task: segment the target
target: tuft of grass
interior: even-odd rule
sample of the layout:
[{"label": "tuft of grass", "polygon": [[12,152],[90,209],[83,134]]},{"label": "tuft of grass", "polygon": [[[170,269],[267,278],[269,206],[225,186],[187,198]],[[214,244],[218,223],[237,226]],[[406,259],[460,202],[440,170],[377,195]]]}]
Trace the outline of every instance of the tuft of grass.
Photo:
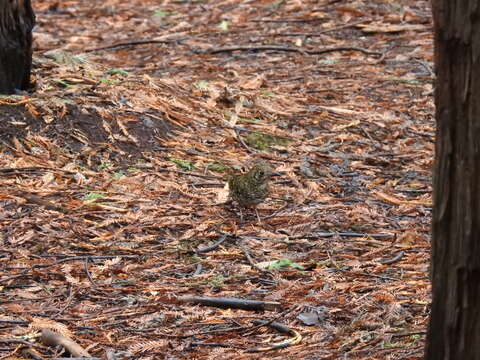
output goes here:
[{"label": "tuft of grass", "polygon": [[111,164],[113,163],[111,163],[107,161],[103,162],[99,165],[97,167],[97,171],[100,171],[105,169],[113,165]]},{"label": "tuft of grass", "polygon": [[168,160],[174,163],[182,169],[190,171],[195,169],[194,165],[189,161],[176,158],[169,158]]},{"label": "tuft of grass", "polygon": [[218,274],[220,275],[212,276],[214,277],[210,278],[209,283],[212,287],[219,288],[223,288],[225,285],[225,281],[228,279],[223,276],[224,275]]},{"label": "tuft of grass", "polygon": [[324,59],[326,60],[321,60],[318,62],[319,64],[328,65],[334,65],[334,64],[338,63],[338,60],[330,59],[332,60]]},{"label": "tuft of grass", "polygon": [[119,171],[115,172],[112,176],[112,178],[116,180],[120,179],[125,176],[125,172],[123,171]]},{"label": "tuft of grass", "polygon": [[209,87],[209,82],[205,80],[200,80],[195,82],[194,81],[193,85],[198,88],[202,90],[207,90]]},{"label": "tuft of grass", "polygon": [[290,141],[283,137],[257,132],[253,132],[248,134],[245,140],[248,145],[258,150],[265,151],[269,151],[274,146],[280,146],[284,147],[288,145]]},{"label": "tuft of grass", "polygon": [[100,82],[103,83],[107,85],[114,85],[120,81],[116,79],[102,78],[101,77]]},{"label": "tuft of grass", "polygon": [[261,94],[262,97],[274,97],[278,96],[278,95],[270,91],[266,90],[267,91],[263,91]]},{"label": "tuft of grass", "polygon": [[304,268],[303,266],[288,259],[280,259],[273,263],[268,266],[268,270],[279,270],[284,269],[290,267],[301,270],[305,269]]},{"label": "tuft of grass", "polygon": [[64,88],[68,88],[70,85],[69,83],[63,80],[57,80],[57,84]]},{"label": "tuft of grass", "polygon": [[240,117],[238,121],[238,123],[254,124],[258,124],[262,123],[262,120],[258,118],[242,118]]},{"label": "tuft of grass", "polygon": [[421,83],[419,80],[415,79],[409,79],[394,77],[387,77],[386,80],[398,83],[404,83],[412,85],[420,85]]},{"label": "tuft of grass", "polygon": [[214,163],[207,165],[207,170],[209,170],[217,172],[225,172],[228,168],[228,167],[222,164],[218,163]]},{"label": "tuft of grass", "polygon": [[90,192],[84,196],[84,200],[86,201],[90,201],[92,202],[98,199],[104,198],[106,196],[103,194],[94,192]]},{"label": "tuft of grass", "polygon": [[128,72],[122,69],[116,68],[118,69],[111,69],[107,71],[107,74],[112,75],[117,75],[128,76],[129,74]]},{"label": "tuft of grass", "polygon": [[158,9],[154,11],[153,15],[160,18],[168,17],[169,16],[174,15],[178,12],[174,11],[167,11]]}]

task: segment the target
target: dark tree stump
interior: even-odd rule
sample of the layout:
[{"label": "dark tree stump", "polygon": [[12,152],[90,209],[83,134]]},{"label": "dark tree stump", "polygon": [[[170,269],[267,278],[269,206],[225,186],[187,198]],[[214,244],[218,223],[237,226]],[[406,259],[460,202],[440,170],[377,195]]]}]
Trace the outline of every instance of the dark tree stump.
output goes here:
[{"label": "dark tree stump", "polygon": [[480,155],[480,108],[479,104],[480,90],[480,0],[432,0],[435,29],[435,62],[437,74],[435,95],[437,130],[436,134],[434,182],[434,196],[432,250],[432,299],[431,314],[427,338],[425,360],[480,360]]},{"label": "dark tree stump", "polygon": [[30,86],[30,77],[32,61],[32,30],[35,23],[35,17],[30,0],[0,0],[0,93],[6,94],[10,94],[20,90],[27,90]]}]

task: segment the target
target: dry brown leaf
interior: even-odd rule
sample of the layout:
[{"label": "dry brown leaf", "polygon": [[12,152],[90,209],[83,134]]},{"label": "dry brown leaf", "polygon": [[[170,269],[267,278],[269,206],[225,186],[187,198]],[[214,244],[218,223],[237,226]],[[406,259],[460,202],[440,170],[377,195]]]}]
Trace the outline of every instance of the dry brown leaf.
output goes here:
[{"label": "dry brown leaf", "polygon": [[51,329],[60,334],[64,336],[72,338],[73,337],[73,333],[69,330],[67,326],[63,324],[50,319],[37,317],[33,317],[31,322],[28,327],[31,329],[38,330],[47,329]]},{"label": "dry brown leaf", "polygon": [[261,74],[263,75],[258,75],[255,77],[244,80],[239,82],[240,87],[243,89],[251,90],[260,88],[263,86],[265,79],[265,75]]}]

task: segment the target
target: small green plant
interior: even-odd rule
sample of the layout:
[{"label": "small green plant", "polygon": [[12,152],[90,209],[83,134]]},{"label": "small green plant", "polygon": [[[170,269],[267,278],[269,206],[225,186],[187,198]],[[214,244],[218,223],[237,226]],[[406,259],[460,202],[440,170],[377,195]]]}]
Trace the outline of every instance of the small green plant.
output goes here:
[{"label": "small green plant", "polygon": [[225,282],[226,278],[222,275],[220,274],[221,275],[216,275],[211,278],[210,277],[209,284],[212,286],[216,288],[221,288],[225,286]]},{"label": "small green plant", "polygon": [[386,343],[382,346],[385,348],[398,347],[407,347],[408,345],[409,344],[399,343]]},{"label": "small green plant", "polygon": [[123,171],[117,171],[119,172],[115,172],[112,177],[113,177],[113,179],[117,180],[121,178],[125,175],[125,172]]},{"label": "small green plant", "polygon": [[304,268],[303,266],[288,259],[280,259],[273,263],[268,266],[268,270],[280,270],[288,267],[292,267],[301,270],[305,269]]},{"label": "small green plant", "polygon": [[328,65],[332,65],[338,62],[339,61],[335,60],[331,59],[332,60],[321,60],[318,62],[319,64]]},{"label": "small green plant", "polygon": [[84,200],[86,201],[90,201],[92,202],[98,199],[104,198],[106,196],[103,194],[94,192],[90,192],[84,196]]},{"label": "small green plant", "polygon": [[97,166],[97,171],[100,171],[105,169],[111,166],[113,164],[109,162],[102,162],[101,164]]},{"label": "small green plant", "polygon": [[331,261],[332,260],[324,260],[322,261],[318,261],[316,264],[318,265],[316,266],[323,267],[321,266],[330,267],[333,265]]},{"label": "small green plant", "polygon": [[229,29],[229,22],[225,20],[224,20],[217,26],[219,27],[221,31],[228,31]]},{"label": "small green plant", "polygon": [[262,120],[258,118],[242,118],[240,117],[238,121],[238,123],[256,124],[258,124],[262,123]]},{"label": "small green plant", "polygon": [[263,91],[261,94],[262,97],[273,97],[278,96],[278,95],[270,91]]},{"label": "small green plant", "polygon": [[187,260],[192,263],[195,264],[200,263],[202,262],[202,258],[200,256],[196,255],[192,255],[188,257],[187,256]]},{"label": "small green plant", "polygon": [[188,171],[195,169],[194,165],[191,162],[184,160],[176,158],[169,158],[168,160],[176,164],[181,168],[185,170],[190,170]]},{"label": "small green plant", "polygon": [[61,86],[62,87],[67,88],[71,85],[69,83],[63,80],[57,80],[57,84]]},{"label": "small green plant", "polygon": [[207,90],[209,87],[209,82],[205,80],[201,80],[194,82],[193,85],[202,90]]},{"label": "small green plant", "polygon": [[117,75],[128,76],[129,74],[128,72],[122,69],[111,69],[107,71],[107,74],[112,75]]},{"label": "small green plant", "polygon": [[105,84],[108,85],[113,85],[119,82],[120,81],[116,79],[102,78],[101,77],[100,82]]},{"label": "small green plant", "polygon": [[222,164],[217,163],[214,163],[207,165],[207,169],[213,171],[218,172],[222,172],[226,171],[228,167]]},{"label": "small green plant", "polygon": [[68,66],[76,67],[88,63],[87,59],[88,57],[85,53],[81,54],[74,55],[67,52],[55,50],[52,50],[44,53],[45,57],[52,59],[56,62],[60,64],[64,64]]},{"label": "small green plant", "polygon": [[161,18],[167,17],[173,15],[177,13],[178,12],[172,11],[159,10],[161,9],[154,11],[154,16]]},{"label": "small green plant", "polygon": [[252,132],[245,139],[247,144],[259,150],[264,151],[268,151],[274,146],[287,146],[290,141],[284,137],[277,136],[269,134],[257,132]]},{"label": "small green plant", "polygon": [[412,85],[420,85],[421,82],[419,80],[415,79],[409,79],[394,77],[388,77],[386,80],[395,82],[400,83],[404,83]]}]

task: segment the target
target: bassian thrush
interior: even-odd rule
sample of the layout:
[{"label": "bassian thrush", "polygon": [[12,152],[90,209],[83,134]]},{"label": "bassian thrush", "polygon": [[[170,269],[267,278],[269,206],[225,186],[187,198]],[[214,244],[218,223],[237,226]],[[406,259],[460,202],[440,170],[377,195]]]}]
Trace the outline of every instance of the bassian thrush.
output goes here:
[{"label": "bassian thrush", "polygon": [[239,206],[247,208],[250,207],[254,207],[265,200],[269,193],[269,189],[268,182],[273,172],[268,163],[264,162],[257,162],[246,174],[232,174],[228,176],[228,181],[230,196],[233,200],[237,202]]}]

